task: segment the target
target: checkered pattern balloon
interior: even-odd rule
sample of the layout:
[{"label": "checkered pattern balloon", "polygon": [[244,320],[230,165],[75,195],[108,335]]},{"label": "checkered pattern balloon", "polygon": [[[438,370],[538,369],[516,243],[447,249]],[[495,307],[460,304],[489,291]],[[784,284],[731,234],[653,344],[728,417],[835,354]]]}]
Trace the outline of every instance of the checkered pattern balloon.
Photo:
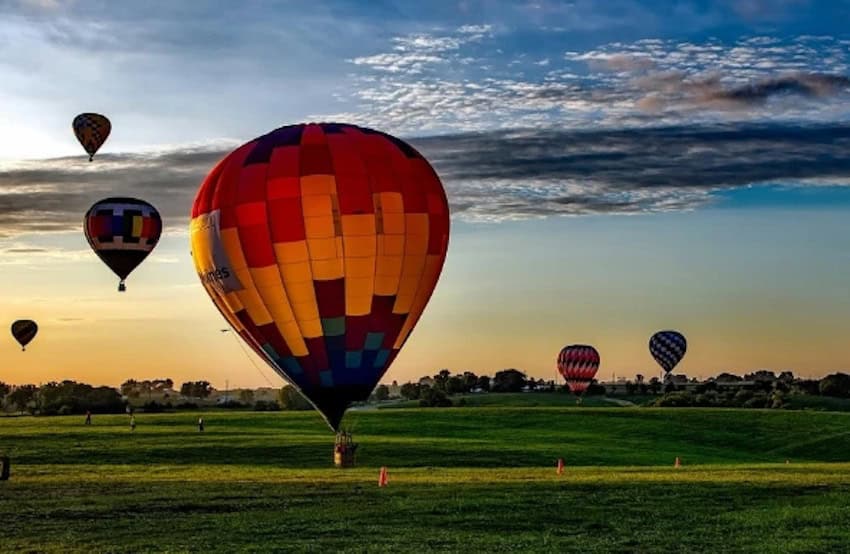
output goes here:
[{"label": "checkered pattern balloon", "polygon": [[587,345],[572,345],[562,348],[557,361],[558,369],[572,392],[577,395],[582,394],[592,382],[598,370],[600,363],[600,357],[598,352],[594,347]]},{"label": "checkered pattern balloon", "polygon": [[190,228],[193,260],[203,285],[218,309],[245,341],[281,376],[293,384],[316,406],[336,431],[349,403],[365,400],[393,361],[421,315],[438,280],[446,254],[449,232],[449,212],[445,193],[436,172],[416,150],[399,139],[377,131],[344,124],[322,123],[281,127],[236,149],[215,167],[201,185],[194,203]]},{"label": "checkered pattern balloon", "polygon": [[84,232],[91,247],[100,258],[121,280],[119,290],[123,290],[123,282],[128,276],[149,254],[157,244],[162,230],[162,223],[158,211],[145,201],[133,198],[106,198],[94,204],[86,214],[84,222]]},{"label": "checkered pattern balloon", "polygon": [[666,373],[671,372],[684,356],[687,349],[687,343],[685,338],[680,332],[668,330],[655,333],[650,339],[649,344],[650,353]]},{"label": "checkered pattern balloon", "polygon": [[84,113],[75,117],[72,123],[72,128],[78,140],[85,150],[89,155],[89,161],[92,161],[95,154],[107,139],[111,131],[111,124],[108,118],[102,115],[94,113]]}]

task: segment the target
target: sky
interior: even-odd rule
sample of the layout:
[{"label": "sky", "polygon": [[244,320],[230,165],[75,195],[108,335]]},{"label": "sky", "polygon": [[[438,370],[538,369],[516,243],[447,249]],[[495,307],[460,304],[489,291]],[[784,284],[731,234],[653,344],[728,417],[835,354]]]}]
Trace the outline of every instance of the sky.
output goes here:
[{"label": "sky", "polygon": [[[444,369],[490,373],[514,366],[537,378],[556,378],[555,357],[566,343],[594,343],[602,354],[601,379],[659,374],[646,346],[649,336],[659,329],[677,328],[689,338],[689,352],[676,371],[695,377],[768,368],[812,377],[850,368],[850,157],[850,32],[850,1],[787,0],[436,1],[132,2],[54,0],[0,0],[0,320],[37,319],[41,332],[25,354],[8,335],[0,341],[0,380],[17,383],[70,379],[115,385],[129,378],[207,379],[217,386],[280,386],[283,381],[220,329],[226,326],[198,281],[189,255],[188,213],[198,185],[213,165],[231,149],[280,125],[308,121],[337,121],[365,125],[403,137],[423,153],[443,180],[453,215],[450,246],[443,274],[425,314],[383,381],[404,381]],[[127,294],[116,294],[114,277],[89,249],[81,230],[82,213],[98,199],[116,195],[140,196],[159,208],[167,231],[151,257],[129,277]],[[70,130],[71,118],[82,111],[104,112],[114,124],[111,137],[91,165]]]}]

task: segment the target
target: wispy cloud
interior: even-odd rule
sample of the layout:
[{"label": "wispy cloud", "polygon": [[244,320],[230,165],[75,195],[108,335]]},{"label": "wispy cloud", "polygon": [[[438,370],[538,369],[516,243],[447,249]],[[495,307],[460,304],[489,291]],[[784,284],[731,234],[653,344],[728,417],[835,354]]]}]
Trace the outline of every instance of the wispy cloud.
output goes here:
[{"label": "wispy cloud", "polygon": [[647,126],[734,121],[833,121],[850,116],[845,100],[848,92],[848,42],[830,37],[748,37],[729,43],[714,39],[703,42],[643,39],[628,43],[612,43],[585,50],[567,51],[557,58],[538,58],[519,51],[508,55],[497,48],[499,36],[490,31],[468,36],[457,30],[440,34],[419,34],[394,38],[392,50],[350,60],[357,69],[347,98],[358,110],[313,116],[320,119],[341,119],[377,125],[396,132],[425,132],[437,133],[546,125],[561,128]]}]

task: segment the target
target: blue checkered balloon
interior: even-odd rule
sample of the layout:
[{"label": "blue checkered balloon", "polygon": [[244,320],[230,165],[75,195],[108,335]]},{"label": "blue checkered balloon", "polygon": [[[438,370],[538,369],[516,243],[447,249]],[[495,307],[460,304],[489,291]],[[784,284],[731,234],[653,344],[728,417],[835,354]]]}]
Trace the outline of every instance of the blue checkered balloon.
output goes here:
[{"label": "blue checkered balloon", "polygon": [[659,331],[652,336],[649,342],[649,349],[651,354],[660,366],[664,369],[665,373],[670,373],[685,355],[687,348],[687,342],[684,336],[676,331],[668,330],[666,331]]}]

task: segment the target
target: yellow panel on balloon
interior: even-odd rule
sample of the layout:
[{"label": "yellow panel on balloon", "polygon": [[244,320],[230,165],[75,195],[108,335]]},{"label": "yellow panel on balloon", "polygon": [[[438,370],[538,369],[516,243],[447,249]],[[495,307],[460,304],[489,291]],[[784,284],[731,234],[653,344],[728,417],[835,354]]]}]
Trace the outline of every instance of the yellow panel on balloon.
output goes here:
[{"label": "yellow panel on balloon", "polygon": [[362,258],[367,257],[374,256],[376,252],[376,237],[367,235],[363,236],[343,235],[343,252],[346,257],[358,257]]},{"label": "yellow panel on balloon", "polygon": [[298,356],[304,356],[309,353],[300,327],[297,321],[278,323],[277,327],[281,335],[285,340],[293,355]]},{"label": "yellow panel on balloon", "polygon": [[286,289],[289,290],[290,283],[297,283],[308,282],[312,283],[313,278],[310,261],[302,261],[304,262],[281,264],[278,267],[283,277]]},{"label": "yellow panel on balloon", "polygon": [[353,235],[368,235],[372,236],[376,235],[375,218],[373,214],[356,214],[354,215],[344,215],[341,217],[343,234],[346,236]]},{"label": "yellow panel on balloon", "polygon": [[274,249],[276,258],[280,264],[307,261],[309,260],[309,253],[306,240],[301,240],[292,242],[274,243]]},{"label": "yellow panel on balloon", "polygon": [[305,201],[307,196],[322,195],[328,195],[335,194],[336,190],[336,183],[333,176],[325,175],[310,175],[300,177],[302,197],[302,201]]},{"label": "yellow panel on balloon", "polygon": [[312,260],[311,267],[314,280],[327,280],[340,279],[344,277],[344,264],[343,259],[339,258],[327,260]]},{"label": "yellow panel on balloon", "polygon": [[375,257],[351,257],[346,254],[345,263],[345,277],[346,279],[367,277],[371,279],[375,273]]},{"label": "yellow panel on balloon", "polygon": [[238,233],[238,228],[234,228],[222,229],[220,233],[221,241],[225,252],[231,264],[234,271],[247,268],[247,263],[245,259]]},{"label": "yellow panel on balloon", "polygon": [[320,217],[305,217],[304,221],[305,229],[305,234],[307,239],[326,238],[331,238],[335,236],[335,228],[334,221],[332,216],[324,216]]}]

